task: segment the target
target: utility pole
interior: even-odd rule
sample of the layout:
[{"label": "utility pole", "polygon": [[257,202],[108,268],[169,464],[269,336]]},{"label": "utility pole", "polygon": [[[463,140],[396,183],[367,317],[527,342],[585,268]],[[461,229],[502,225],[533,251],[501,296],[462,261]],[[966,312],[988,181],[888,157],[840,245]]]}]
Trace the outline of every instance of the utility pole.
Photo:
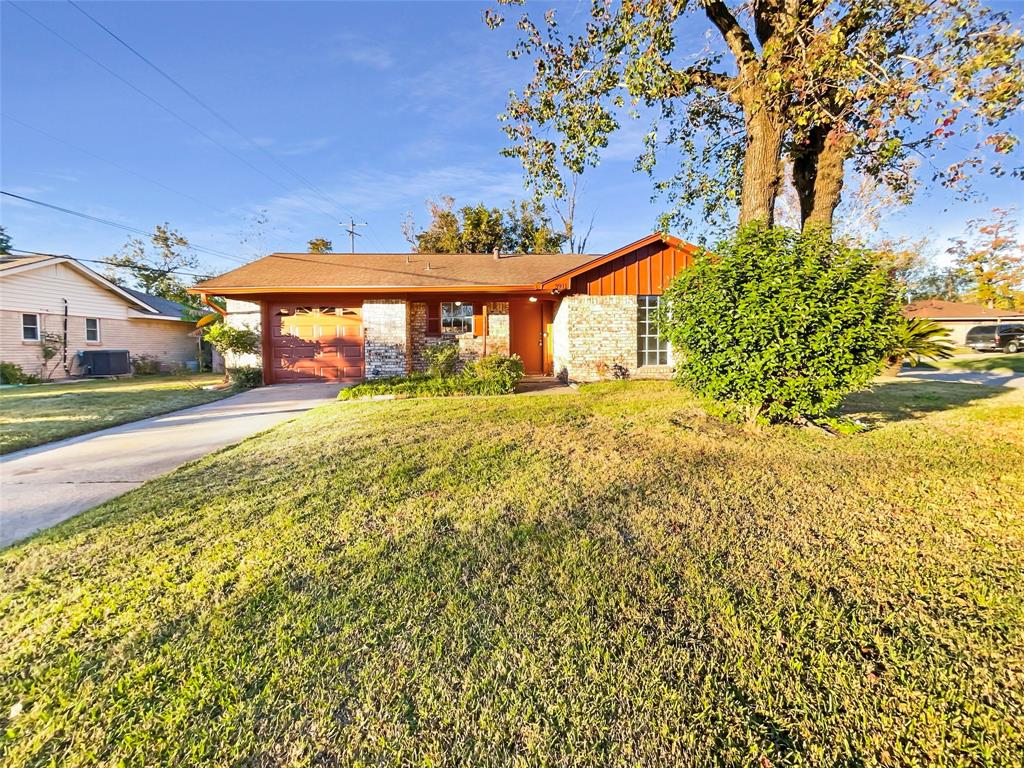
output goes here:
[{"label": "utility pole", "polygon": [[350,252],[355,253],[355,238],[362,235],[356,231],[356,227],[361,226],[367,226],[366,222],[359,223],[354,221],[350,216],[350,220],[346,229],[344,221],[340,225],[349,236],[350,240]]}]

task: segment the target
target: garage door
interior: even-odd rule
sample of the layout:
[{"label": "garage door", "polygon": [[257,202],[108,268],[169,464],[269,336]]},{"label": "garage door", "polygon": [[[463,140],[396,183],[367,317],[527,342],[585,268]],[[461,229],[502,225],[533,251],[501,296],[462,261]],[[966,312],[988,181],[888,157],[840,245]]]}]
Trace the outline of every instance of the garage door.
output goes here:
[{"label": "garage door", "polygon": [[343,307],[273,304],[270,308],[271,332],[271,377],[274,383],[309,381],[358,381],[363,378],[364,368],[361,307]]}]

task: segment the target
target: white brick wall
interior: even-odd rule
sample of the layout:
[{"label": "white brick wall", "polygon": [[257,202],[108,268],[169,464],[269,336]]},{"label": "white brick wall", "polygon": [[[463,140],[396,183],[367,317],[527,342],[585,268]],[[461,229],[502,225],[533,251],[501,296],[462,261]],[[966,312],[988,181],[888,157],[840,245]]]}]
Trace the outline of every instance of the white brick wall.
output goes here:
[{"label": "white brick wall", "polygon": [[552,322],[554,369],[556,375],[574,381],[592,381],[613,377],[615,366],[622,366],[632,378],[667,378],[671,376],[671,367],[653,366],[637,367],[637,332],[638,318],[637,297],[630,295],[597,296],[583,295],[570,295],[562,298],[556,310]]},{"label": "white brick wall", "polygon": [[406,374],[410,369],[411,356],[410,345],[410,330],[408,304],[403,300],[382,299],[364,301],[362,311],[365,365],[365,379],[373,379]]},{"label": "white brick wall", "polygon": [[[229,326],[254,330],[257,334],[261,334],[261,307],[259,303],[243,301],[227,298],[226,303],[227,316],[225,321]],[[263,361],[261,352],[250,354],[237,354],[229,353],[225,356],[224,363],[228,368],[251,366],[262,368]]]}]

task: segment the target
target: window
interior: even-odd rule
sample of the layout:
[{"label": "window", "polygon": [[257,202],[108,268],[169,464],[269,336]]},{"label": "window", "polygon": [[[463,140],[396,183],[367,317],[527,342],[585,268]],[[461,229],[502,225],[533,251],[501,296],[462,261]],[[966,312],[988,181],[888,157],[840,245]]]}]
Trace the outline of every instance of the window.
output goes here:
[{"label": "window", "polygon": [[99,319],[95,318],[85,318],[85,334],[87,342],[100,342],[100,334]]},{"label": "window", "polygon": [[441,302],[441,334],[458,334],[471,333],[473,329],[473,319],[474,309],[473,305],[461,302]]},{"label": "window", "polygon": [[22,336],[24,341],[40,341],[39,316],[35,314],[22,314]]},{"label": "window", "polygon": [[640,295],[638,299],[638,366],[653,365],[669,365],[671,349],[669,342],[659,337],[655,314],[659,304],[659,295]]}]

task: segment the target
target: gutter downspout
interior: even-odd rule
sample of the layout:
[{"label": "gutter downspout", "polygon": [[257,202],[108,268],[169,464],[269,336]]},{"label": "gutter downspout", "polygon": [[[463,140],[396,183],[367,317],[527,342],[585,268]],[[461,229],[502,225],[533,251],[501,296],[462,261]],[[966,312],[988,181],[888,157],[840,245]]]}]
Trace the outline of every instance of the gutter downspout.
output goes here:
[{"label": "gutter downspout", "polygon": [[223,317],[227,316],[227,311],[209,300],[209,295],[203,291],[200,295],[201,302],[206,306],[211,308]]}]

